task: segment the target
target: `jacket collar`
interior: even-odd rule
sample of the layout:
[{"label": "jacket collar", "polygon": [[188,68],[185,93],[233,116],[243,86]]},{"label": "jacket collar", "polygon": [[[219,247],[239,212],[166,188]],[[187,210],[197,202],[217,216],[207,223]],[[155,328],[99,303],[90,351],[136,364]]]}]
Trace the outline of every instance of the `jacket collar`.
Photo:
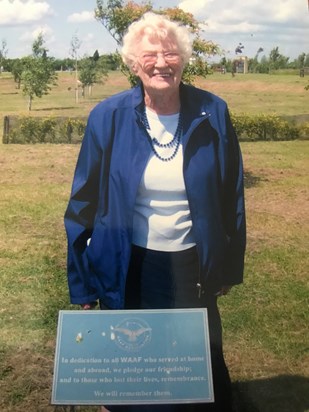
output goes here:
[{"label": "jacket collar", "polygon": [[[187,85],[181,82],[180,85],[180,97],[182,110],[191,114],[191,117],[197,117],[204,116],[207,112],[206,108],[207,107],[203,108],[199,99],[192,99],[192,93],[195,87]],[[144,104],[144,90],[143,85],[141,82],[131,90],[133,91],[132,95],[132,106],[139,111],[143,110]]]},{"label": "jacket collar", "polygon": [[[198,98],[194,92],[195,88],[192,86],[188,86],[181,82],[180,87],[180,93],[181,107],[183,118],[183,136],[190,135],[193,129],[199,124],[206,119],[210,118],[210,113],[206,102]],[[135,110],[137,120],[139,124],[143,124],[144,100],[144,89],[141,82],[132,90],[132,105]]]}]

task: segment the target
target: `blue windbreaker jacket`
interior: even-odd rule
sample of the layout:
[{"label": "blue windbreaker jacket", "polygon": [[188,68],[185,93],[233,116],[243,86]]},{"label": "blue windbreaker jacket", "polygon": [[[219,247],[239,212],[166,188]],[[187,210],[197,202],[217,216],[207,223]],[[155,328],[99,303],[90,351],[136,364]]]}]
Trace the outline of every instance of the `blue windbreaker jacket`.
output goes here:
[{"label": "blue windbreaker jacket", "polygon": [[[143,88],[139,86],[104,100],[95,107],[90,114],[76,167],[70,200],[65,215],[65,224],[68,241],[68,280],[71,302],[75,304],[89,303],[99,298],[108,307],[114,309],[123,308],[126,277],[130,259],[134,206],[139,184],[152,149],[143,121]],[[182,139],[184,156],[183,172],[199,259],[201,284],[210,292],[216,292],[224,285],[234,285],[242,282],[246,238],[242,159],[237,138],[231,123],[226,103],[215,95],[197,88],[180,84],[181,105],[183,116],[183,135]]]}]

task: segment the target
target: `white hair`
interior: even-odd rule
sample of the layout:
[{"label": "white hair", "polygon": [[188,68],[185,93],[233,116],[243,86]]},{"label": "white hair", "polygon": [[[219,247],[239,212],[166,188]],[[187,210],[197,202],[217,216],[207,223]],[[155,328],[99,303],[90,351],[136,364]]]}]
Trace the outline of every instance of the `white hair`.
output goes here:
[{"label": "white hair", "polygon": [[192,54],[192,39],[189,30],[184,26],[177,22],[171,20],[165,16],[153,13],[154,12],[146,12],[139,20],[132,23],[129,27],[127,32],[123,38],[123,43],[121,51],[122,58],[125,64],[132,68],[136,62],[136,57],[137,44],[141,41],[144,36],[148,36],[148,38],[161,41],[170,38],[175,41],[178,47],[182,61],[184,65],[188,62]]}]

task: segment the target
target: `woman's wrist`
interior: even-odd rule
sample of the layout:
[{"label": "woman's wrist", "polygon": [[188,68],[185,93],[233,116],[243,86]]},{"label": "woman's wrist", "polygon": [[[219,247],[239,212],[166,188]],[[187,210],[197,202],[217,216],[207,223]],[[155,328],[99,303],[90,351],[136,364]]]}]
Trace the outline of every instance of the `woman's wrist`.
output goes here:
[{"label": "woman's wrist", "polygon": [[80,305],[83,310],[90,310],[95,308],[97,304],[97,302],[92,302],[83,304]]}]

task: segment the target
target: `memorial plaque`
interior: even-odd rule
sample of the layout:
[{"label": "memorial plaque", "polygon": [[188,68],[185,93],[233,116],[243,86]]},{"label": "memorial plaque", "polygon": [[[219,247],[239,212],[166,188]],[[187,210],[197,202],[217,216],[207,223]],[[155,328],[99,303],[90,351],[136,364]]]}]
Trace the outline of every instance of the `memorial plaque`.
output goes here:
[{"label": "memorial plaque", "polygon": [[214,402],[207,318],[207,309],[170,309],[166,310],[76,311],[60,311],[59,316],[52,395],[52,404],[65,405],[88,405],[204,403]]}]

